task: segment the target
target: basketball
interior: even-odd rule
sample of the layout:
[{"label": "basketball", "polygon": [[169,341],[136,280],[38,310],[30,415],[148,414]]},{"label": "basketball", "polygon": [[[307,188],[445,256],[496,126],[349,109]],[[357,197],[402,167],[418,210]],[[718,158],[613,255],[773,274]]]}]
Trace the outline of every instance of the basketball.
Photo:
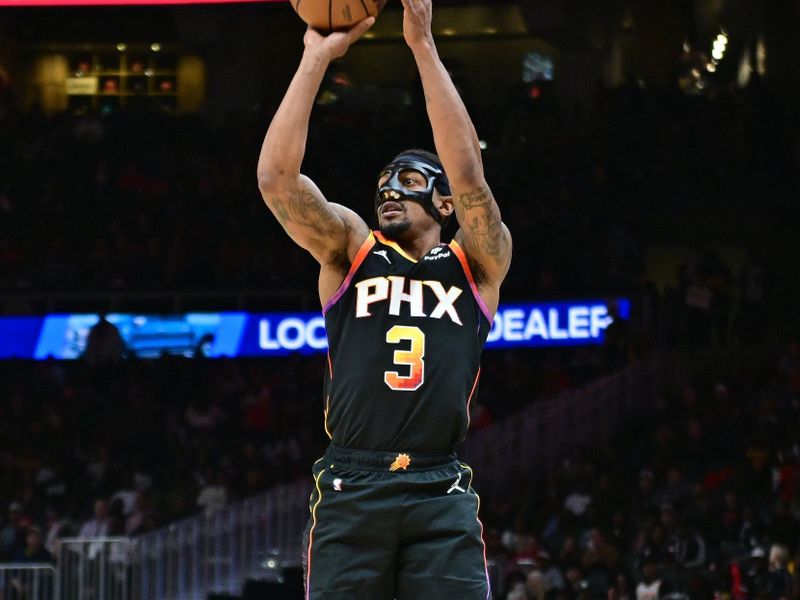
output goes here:
[{"label": "basketball", "polygon": [[315,29],[323,32],[348,29],[358,22],[370,16],[377,17],[387,0],[292,0],[291,4],[302,20]]}]

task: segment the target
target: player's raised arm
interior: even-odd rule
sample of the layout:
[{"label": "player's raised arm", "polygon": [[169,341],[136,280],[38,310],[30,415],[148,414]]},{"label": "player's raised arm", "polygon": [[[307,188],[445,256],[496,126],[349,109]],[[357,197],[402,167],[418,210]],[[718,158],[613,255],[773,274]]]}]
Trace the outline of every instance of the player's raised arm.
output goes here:
[{"label": "player's raised arm", "polygon": [[346,249],[356,248],[368,236],[368,228],[361,218],[345,207],[328,202],[314,183],[300,173],[306,145],[310,115],[324,75],[331,61],[344,55],[351,44],[367,31],[374,22],[374,18],[367,18],[345,32],[337,32],[324,36],[309,27],[304,39],[305,48],[300,65],[268,130],[263,143],[257,167],[258,184],[264,201],[286,231],[295,242],[307,250],[323,265],[330,263]]},{"label": "player's raised arm", "polygon": [[404,36],[414,56],[421,78],[429,117],[433,131],[436,149],[449,180],[456,214],[460,227],[456,239],[464,248],[469,258],[479,268],[477,273],[490,288],[498,288],[509,268],[511,256],[511,237],[501,218],[499,208],[485,179],[478,137],[465,106],[438,55],[431,30],[432,13],[431,0],[402,0],[404,8]]}]

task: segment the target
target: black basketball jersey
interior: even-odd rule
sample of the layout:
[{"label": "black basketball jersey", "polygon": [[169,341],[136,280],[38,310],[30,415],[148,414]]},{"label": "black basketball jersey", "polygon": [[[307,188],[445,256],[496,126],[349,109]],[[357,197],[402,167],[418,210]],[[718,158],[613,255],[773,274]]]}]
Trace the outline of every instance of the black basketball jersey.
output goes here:
[{"label": "black basketball jersey", "polygon": [[406,452],[429,452],[450,451],[464,438],[469,424],[469,406],[477,390],[481,352],[491,327],[491,315],[479,295],[463,251],[456,242],[435,247],[418,261],[407,255],[398,244],[384,238],[378,231],[371,233],[358,252],[344,281],[324,309],[329,348],[324,390],[326,431],[335,445],[346,448]]}]

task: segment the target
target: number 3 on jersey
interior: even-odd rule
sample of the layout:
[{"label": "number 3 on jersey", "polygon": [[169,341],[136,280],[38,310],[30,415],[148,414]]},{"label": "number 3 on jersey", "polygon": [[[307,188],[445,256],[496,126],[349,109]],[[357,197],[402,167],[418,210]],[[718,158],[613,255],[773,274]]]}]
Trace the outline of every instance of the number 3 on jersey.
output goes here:
[{"label": "number 3 on jersey", "polygon": [[425,333],[417,327],[396,325],[389,330],[386,335],[386,342],[392,344],[398,344],[404,342],[410,342],[409,348],[405,350],[394,350],[394,364],[398,366],[409,366],[409,375],[402,375],[396,371],[385,371],[384,376],[384,381],[389,388],[396,391],[415,391],[423,384],[424,378]]}]

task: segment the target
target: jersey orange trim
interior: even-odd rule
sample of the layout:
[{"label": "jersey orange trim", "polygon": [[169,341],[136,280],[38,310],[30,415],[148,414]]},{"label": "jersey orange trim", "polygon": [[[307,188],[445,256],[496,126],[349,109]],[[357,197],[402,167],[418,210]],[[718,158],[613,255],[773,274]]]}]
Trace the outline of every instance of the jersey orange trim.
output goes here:
[{"label": "jersey orange trim", "polygon": [[[326,401],[324,411],[324,429],[329,438],[332,439],[332,434],[329,428],[328,423],[328,418],[330,410],[330,394],[327,394]],[[330,350],[327,354],[327,362],[328,364],[330,381],[334,380],[333,379],[333,370],[331,357]]]},{"label": "jersey orange trim", "polygon": [[325,432],[332,441],[332,433],[329,428],[328,423],[328,418],[330,410],[330,395],[328,395],[326,399],[326,404],[324,412],[324,428]]},{"label": "jersey orange trim", "polygon": [[322,311],[323,315],[338,301],[348,288],[357,270],[361,265],[367,256],[369,251],[376,244],[374,235],[371,231],[369,235],[360,248],[353,260],[350,268],[344,280],[337,290],[324,306]]},{"label": "jersey orange trim", "polygon": [[317,523],[317,510],[322,500],[322,490],[320,486],[320,480],[327,469],[322,469],[315,479],[315,487],[318,494],[317,500],[311,509],[311,515],[312,525],[309,532],[309,539],[307,553],[307,561],[306,588],[305,599],[310,600],[310,595],[312,568],[312,556],[314,533]]},{"label": "jersey orange trim", "polygon": [[489,576],[486,544],[484,538],[484,527],[479,515],[481,503],[480,496],[473,490],[471,485],[474,477],[473,469],[465,463],[459,463],[461,467],[467,470],[470,474],[470,478],[467,486],[468,494],[471,490],[477,500],[475,516],[480,528],[480,537],[483,548],[483,555],[486,581],[487,583],[487,591],[486,600],[491,599],[491,580]]},{"label": "jersey orange trim", "polygon": [[468,281],[474,297],[479,306],[486,317],[490,324],[493,324],[494,315],[489,310],[486,304],[480,295],[468,262],[465,252],[455,239],[450,242],[450,247],[461,264]]},{"label": "jersey orange trim", "polygon": [[418,261],[409,255],[394,241],[386,239],[379,231],[373,231],[374,235],[381,244],[386,245],[392,248],[396,251],[402,256],[408,260],[413,263],[417,263]]},{"label": "jersey orange trim", "polygon": [[479,367],[471,390],[467,400],[466,410],[467,412],[467,429],[469,429],[471,422],[470,407],[471,409],[471,401],[476,390],[480,376],[481,368]]}]

